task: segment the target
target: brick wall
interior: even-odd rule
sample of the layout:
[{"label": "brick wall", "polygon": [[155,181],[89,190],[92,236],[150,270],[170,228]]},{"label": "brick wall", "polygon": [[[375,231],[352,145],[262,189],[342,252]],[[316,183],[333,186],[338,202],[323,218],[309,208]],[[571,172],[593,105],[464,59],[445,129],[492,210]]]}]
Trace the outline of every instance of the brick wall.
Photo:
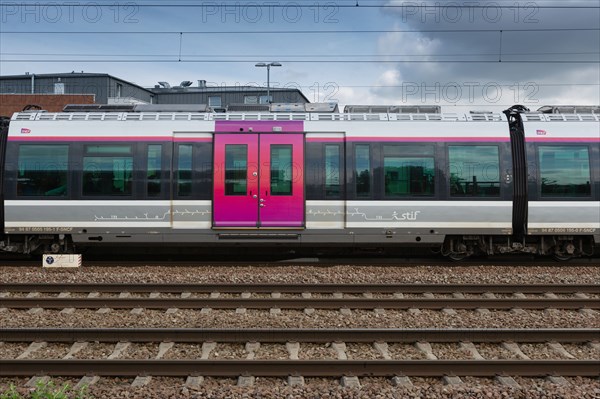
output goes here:
[{"label": "brick wall", "polygon": [[30,105],[37,105],[49,112],[61,112],[65,105],[70,104],[95,104],[95,96],[81,94],[77,95],[33,94],[0,94],[0,116],[12,116],[13,113],[22,111],[25,106]]}]

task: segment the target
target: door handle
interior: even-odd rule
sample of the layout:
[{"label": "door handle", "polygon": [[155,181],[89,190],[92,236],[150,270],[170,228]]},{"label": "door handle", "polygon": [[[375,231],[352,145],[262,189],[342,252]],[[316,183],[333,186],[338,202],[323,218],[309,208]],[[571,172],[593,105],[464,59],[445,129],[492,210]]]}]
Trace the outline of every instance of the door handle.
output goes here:
[{"label": "door handle", "polygon": [[262,198],[258,201],[260,201],[262,203],[266,200]]}]

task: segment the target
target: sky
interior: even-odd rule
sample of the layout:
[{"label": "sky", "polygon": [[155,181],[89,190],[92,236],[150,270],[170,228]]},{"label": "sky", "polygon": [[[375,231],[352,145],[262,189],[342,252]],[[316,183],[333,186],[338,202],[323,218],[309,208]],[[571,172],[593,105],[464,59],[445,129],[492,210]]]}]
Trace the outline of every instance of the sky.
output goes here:
[{"label": "sky", "polygon": [[600,0],[476,1],[324,0],[261,0],[253,1],[149,0],[125,1],[117,0],[0,1],[0,74],[79,72],[107,73],[145,87],[151,87],[161,80],[177,86],[182,81],[206,80],[209,85],[266,85],[266,69],[254,67],[257,62],[279,62],[283,66],[271,68],[270,86],[299,88],[311,102],[337,102],[342,106],[348,104],[441,105],[444,112],[464,112],[470,110],[499,111],[518,103],[535,110],[543,105],[600,104]]}]

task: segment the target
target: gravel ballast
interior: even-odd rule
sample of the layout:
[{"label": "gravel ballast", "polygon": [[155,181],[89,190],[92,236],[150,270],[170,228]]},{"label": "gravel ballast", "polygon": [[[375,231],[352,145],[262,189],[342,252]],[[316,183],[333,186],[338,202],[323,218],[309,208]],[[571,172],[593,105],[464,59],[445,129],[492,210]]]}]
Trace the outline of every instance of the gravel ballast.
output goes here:
[{"label": "gravel ballast", "polygon": [[[265,310],[247,309],[246,313],[214,309],[210,312],[182,309],[169,313],[164,310],[145,310],[140,314],[131,314],[130,310],[113,310],[104,314],[92,309],[78,309],[69,314],[47,309],[34,315],[25,310],[7,309],[0,313],[0,326],[7,327],[104,328],[348,328],[600,328],[600,312],[585,313],[574,310],[545,311],[541,310],[527,310],[521,313],[490,310],[489,314],[468,310],[456,310],[455,314],[423,309],[418,312],[386,309],[381,315],[371,310],[352,310],[350,314],[343,314],[338,310],[316,310],[309,315],[302,310],[283,309],[277,315]],[[126,267],[86,266],[78,270],[44,270],[32,267],[2,267],[0,283],[294,283],[313,284],[317,283],[506,284],[598,284],[600,280],[600,266],[558,266],[550,261],[548,267],[484,266],[352,266],[223,266],[176,267],[168,266]],[[206,378],[198,391],[185,387],[185,378],[153,377],[148,386],[131,389],[132,378],[103,378],[89,390],[92,396],[98,398],[205,398],[220,397],[243,398],[251,397],[272,398],[284,397],[313,398],[386,398],[417,397],[444,398],[591,398],[600,397],[600,380],[589,378],[567,378],[569,386],[554,385],[544,379],[514,377],[520,388],[506,388],[493,379],[464,377],[462,386],[444,385],[441,379],[411,378],[413,387],[393,386],[390,378],[360,378],[361,389],[341,387],[339,378],[306,378],[304,386],[289,387],[284,379],[258,377],[252,387],[238,387],[236,378]],[[338,354],[330,344],[300,343],[299,359],[337,359]],[[165,355],[165,359],[196,359],[202,355],[202,343],[176,343]],[[247,358],[248,353],[244,344],[217,343],[209,359]],[[346,356],[351,359],[382,359],[382,355],[370,344],[346,343]],[[412,344],[388,343],[388,353],[394,359],[424,359],[425,355]],[[547,343],[520,344],[521,350],[534,359],[562,359]],[[254,355],[256,359],[287,359],[289,355],[284,344],[261,343]],[[432,344],[433,353],[441,359],[469,359],[471,355],[456,344]],[[106,358],[114,348],[114,344],[90,343],[73,357],[79,359]],[[485,359],[516,359],[515,354],[499,345],[474,343],[477,350]],[[159,343],[145,344],[132,344],[120,357],[126,359],[156,357]],[[590,346],[575,344],[563,344],[564,349],[579,359],[600,359],[600,352]],[[59,358],[67,354],[72,345],[50,343],[30,358]],[[7,359],[15,358],[29,346],[25,343],[0,343],[0,357]],[[0,378],[0,392],[13,383],[21,388],[28,379],[18,378]],[[78,383],[78,379],[53,379],[58,382]],[[270,294],[252,293],[252,297],[270,298]],[[160,297],[178,297],[179,294],[160,293]],[[284,293],[281,298],[302,296]],[[433,294],[436,298],[449,297],[453,295]],[[191,297],[206,297],[210,294],[195,294]],[[423,298],[423,294],[414,294],[414,298]],[[513,296],[497,294],[497,298]],[[531,298],[544,296],[526,294]],[[225,292],[220,297],[230,297]]]}]

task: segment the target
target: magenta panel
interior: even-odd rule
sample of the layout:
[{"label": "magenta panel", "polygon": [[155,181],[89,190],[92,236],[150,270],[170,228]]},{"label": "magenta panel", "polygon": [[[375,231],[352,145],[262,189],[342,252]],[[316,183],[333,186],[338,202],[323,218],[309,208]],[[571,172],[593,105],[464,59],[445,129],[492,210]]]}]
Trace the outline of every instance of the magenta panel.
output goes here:
[{"label": "magenta panel", "polygon": [[510,141],[510,137],[445,137],[447,136],[439,137],[420,137],[416,136],[412,137],[389,137],[367,136],[362,137],[347,137],[346,140],[350,142],[362,141],[377,142],[506,142]]},{"label": "magenta panel", "polygon": [[243,133],[253,132],[254,133],[272,133],[274,132],[273,128],[280,128],[277,133],[281,132],[286,133],[290,132],[293,133],[297,133],[304,132],[304,121],[215,121],[215,132],[232,133],[238,132]]},{"label": "magenta panel", "polygon": [[[269,134],[261,134],[260,139],[260,167],[261,171],[260,190],[260,227],[300,227],[304,225],[304,180],[303,176],[304,162],[304,134],[283,135]],[[292,183],[292,195],[271,195],[271,149],[272,145],[292,145],[292,162],[286,173],[291,173]]]},{"label": "magenta panel", "polygon": [[[172,141],[174,138],[167,136],[98,136],[93,137],[89,136],[81,137],[83,136],[9,136],[8,141],[45,141],[68,142],[72,142],[81,141],[85,142],[114,141],[124,142],[127,141]],[[209,137],[208,141],[210,141]]]},{"label": "magenta panel", "polygon": [[[213,223],[215,227],[266,228],[302,227],[304,223],[304,134],[222,134],[214,135],[214,184],[213,207]],[[273,150],[277,151],[284,147],[286,161],[275,160],[275,174],[284,173],[289,183],[282,192],[280,188],[281,176],[274,176],[274,182],[271,181],[272,163],[271,155]],[[231,159],[227,159],[227,154],[237,153],[237,161],[241,168],[231,170]],[[246,177],[247,187],[240,189],[240,177]],[[240,153],[247,153],[245,160],[240,160]],[[238,183],[232,191],[232,180]],[[280,192],[271,193],[272,187]],[[291,163],[289,157],[291,147]],[[229,176],[225,173],[229,169]]]},{"label": "magenta panel", "polygon": [[[233,134],[220,134],[215,136],[214,143],[214,184],[213,207],[213,224],[217,227],[257,227],[258,219],[258,164],[258,135],[254,134],[237,135]],[[247,146],[246,172],[247,183],[245,193],[241,195],[226,195],[226,161],[225,157],[227,145],[240,145]]]}]

